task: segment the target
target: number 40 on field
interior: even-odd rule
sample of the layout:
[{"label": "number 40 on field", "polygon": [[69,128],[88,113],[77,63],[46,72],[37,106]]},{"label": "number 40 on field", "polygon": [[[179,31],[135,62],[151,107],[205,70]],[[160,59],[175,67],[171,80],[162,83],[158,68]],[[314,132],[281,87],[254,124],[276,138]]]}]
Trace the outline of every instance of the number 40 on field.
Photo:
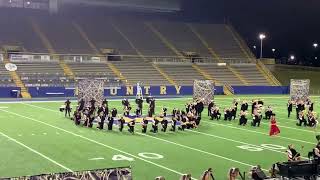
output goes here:
[{"label": "number 40 on field", "polygon": [[[162,159],[163,157],[163,156],[159,154],[146,152],[141,152],[143,153],[139,153],[138,156],[142,158],[149,159]],[[117,161],[134,161],[134,158],[130,157],[120,154],[116,155],[115,154],[112,158],[112,160]]]}]

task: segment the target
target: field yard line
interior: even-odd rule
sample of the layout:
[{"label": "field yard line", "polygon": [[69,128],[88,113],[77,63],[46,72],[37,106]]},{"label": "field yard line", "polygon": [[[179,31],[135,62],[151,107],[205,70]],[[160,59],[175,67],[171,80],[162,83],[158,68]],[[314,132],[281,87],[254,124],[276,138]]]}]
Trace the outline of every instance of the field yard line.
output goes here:
[{"label": "field yard line", "polygon": [[[269,134],[257,131],[241,128],[227,125],[217,123],[206,121],[200,121],[208,124],[212,125],[210,126],[215,126],[215,125],[231,128],[240,130],[245,131],[252,132],[257,134],[261,134],[264,135],[269,136]],[[283,139],[284,139],[300,142],[310,144],[316,145],[315,144],[314,142],[310,142],[302,140],[291,138],[283,136],[279,135],[281,136],[276,136]]]},{"label": "field yard line", "polygon": [[248,145],[261,148],[264,149],[272,151],[279,153],[286,154],[285,152],[280,151],[269,148],[261,147],[257,145],[252,144],[240,141],[227,138],[211,134],[205,133],[199,131],[191,130],[187,130],[187,131],[195,133],[200,134],[207,136],[213,137],[221,139],[228,141],[235,142],[241,144]]},{"label": "field yard line", "polygon": [[[37,122],[61,131],[65,132],[74,136],[79,137],[93,143],[100,145],[118,152],[122,153],[140,160],[145,162],[156,166],[174,173],[179,175],[183,175],[183,173],[177,171],[161,165],[153,162],[134,155],[116,148],[110,146],[97,141],[86,137],[72,132],[56,126],[52,125],[36,119],[28,117],[23,115],[8,111],[0,109],[0,111],[6,112],[6,113],[18,116],[23,118],[28,119],[32,121]],[[198,180],[194,178],[193,178],[191,179]]]},{"label": "field yard line", "polygon": [[26,145],[11,137],[10,137],[7,135],[1,132],[0,131],[0,136],[1,134],[4,138],[5,137],[14,142],[36,154],[53,163],[66,170],[70,172],[72,172],[74,171],[69,168],[61,164],[45,155],[37,151]]},{"label": "field yard line", "polygon": [[[301,131],[306,132],[313,133],[317,133],[315,131],[303,129],[293,128],[295,127],[290,127],[282,125],[277,125],[280,127],[290,129]],[[265,124],[269,125],[269,123],[260,122],[262,123],[260,124]]]},{"label": "field yard line", "polygon": [[[171,141],[156,137],[141,133],[137,132],[136,132],[137,134],[149,137],[155,139],[165,142],[179,146],[184,148],[193,150],[199,152],[209,155],[213,156],[226,160],[234,162],[240,164],[245,165],[251,167],[255,166],[253,165],[239,161],[232,159],[222,156],[212,153],[198,149],[188,146],[177,143]],[[264,169],[262,169],[266,171],[268,170]]]},{"label": "field yard line", "polygon": [[[186,148],[203,153],[211,155],[217,157],[234,162],[248,166],[252,167],[254,165],[252,165],[242,162],[235,160],[222,156],[208,152],[202,150],[187,146],[170,141],[163,139],[155,137],[141,133],[135,132],[138,134],[153,138],[158,140],[166,142],[172,144],[182,147]],[[58,112],[51,109],[40,107],[35,105],[25,104],[27,105],[38,108],[54,112],[58,113]]]}]

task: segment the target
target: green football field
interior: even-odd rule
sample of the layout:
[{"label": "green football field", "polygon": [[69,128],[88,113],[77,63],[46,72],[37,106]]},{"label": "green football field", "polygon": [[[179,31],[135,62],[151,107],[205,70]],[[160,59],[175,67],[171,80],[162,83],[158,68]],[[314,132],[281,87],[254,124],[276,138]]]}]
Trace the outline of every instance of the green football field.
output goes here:
[{"label": "green football field", "polygon": [[[304,127],[297,127],[294,112],[290,119],[287,118],[286,103],[289,96],[273,96],[261,95],[260,97],[265,100],[265,105],[271,105],[277,116],[278,125],[281,131],[280,135],[276,137],[269,137],[269,124],[267,120],[263,120],[260,127],[238,126],[238,120],[229,122],[223,120],[217,121],[212,121],[206,116],[208,110],[204,110],[200,127],[194,130],[171,132],[153,134],[153,133],[142,134],[140,125],[136,125],[136,133],[133,135],[127,132],[127,127],[122,133],[116,128],[112,131],[76,127],[72,121],[66,118],[58,109],[62,102],[40,102],[0,103],[0,177],[7,177],[59,172],[86,170],[117,167],[132,166],[133,179],[140,180],[151,180],[158,176],[163,175],[169,180],[177,180],[183,173],[191,173],[195,179],[199,179],[202,172],[209,167],[213,168],[216,179],[226,179],[228,169],[232,167],[239,167],[242,172],[249,170],[251,166],[259,164],[266,170],[270,168],[273,163],[287,160],[285,151],[288,144],[294,144],[297,150],[306,157],[308,151],[312,149],[316,143],[315,135],[320,133],[319,129]],[[157,113],[165,105],[171,113],[173,107],[184,109],[185,103],[191,99],[185,98],[156,101]],[[217,96],[215,100],[221,109],[231,106],[233,97],[223,96]],[[109,107],[116,107],[120,114],[122,108],[120,100],[109,101]],[[319,97],[312,97],[315,102],[316,111],[319,112]],[[257,96],[236,96],[242,100],[251,100]],[[133,109],[135,109],[134,101],[132,100]]]}]

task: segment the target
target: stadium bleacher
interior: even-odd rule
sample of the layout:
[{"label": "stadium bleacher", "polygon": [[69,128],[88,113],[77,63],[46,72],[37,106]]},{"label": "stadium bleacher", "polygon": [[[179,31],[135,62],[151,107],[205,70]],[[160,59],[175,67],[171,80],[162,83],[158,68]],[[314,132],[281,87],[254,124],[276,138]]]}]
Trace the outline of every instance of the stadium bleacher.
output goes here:
[{"label": "stadium bleacher", "polygon": [[[39,84],[47,86],[55,85],[74,86],[74,80],[86,77],[103,78],[111,85],[129,84],[134,85],[138,82],[148,85],[167,85],[175,83],[181,85],[192,85],[194,79],[215,79],[218,85],[271,85],[265,76],[260,72],[253,61],[245,54],[244,50],[227,26],[223,24],[189,24],[178,22],[170,22],[158,21],[152,22],[152,26],[164,37],[167,44],[150,27],[146,21],[139,19],[109,17],[111,18],[95,17],[102,23],[97,23],[89,18],[79,19],[62,18],[58,16],[34,16],[26,17],[19,14],[12,17],[26,30],[23,34],[16,30],[16,25],[9,20],[1,21],[0,33],[6,34],[0,38],[1,45],[19,45],[24,50],[32,52],[72,54],[81,56],[87,54],[102,55],[100,49],[112,49],[121,56],[120,61],[112,61],[101,63],[72,62],[61,63],[57,62],[43,63],[17,63],[19,77],[28,86]],[[175,59],[181,59],[183,52],[194,52],[198,56],[207,58],[206,64],[198,63],[198,68],[193,67],[190,58],[186,65],[185,61],[176,62]],[[10,74],[6,73],[0,80],[11,86]],[[151,62],[159,58],[169,62],[158,64],[156,68]],[[217,62],[226,62],[227,66],[218,65]],[[70,69],[72,76],[66,73],[66,69]],[[110,69],[110,64],[117,69]]]},{"label": "stadium bleacher", "polygon": [[138,82],[140,82],[145,85],[168,85],[169,83],[168,81],[164,79],[160,73],[155,69],[154,68],[150,62],[145,62],[140,59],[128,57],[121,61],[116,61],[112,63],[122,72],[122,73],[124,77],[128,80],[130,84],[134,85]]},{"label": "stadium bleacher", "polygon": [[233,37],[224,24],[192,24],[192,25],[206,40],[211,48],[217,53],[220,58],[230,58],[230,57],[238,59],[246,59],[247,57],[243,53]]},{"label": "stadium bleacher", "polygon": [[202,45],[200,41],[193,33],[185,23],[171,22],[159,22],[155,23],[152,23],[170,42],[172,44],[177,48],[180,53],[185,52],[193,52],[203,57],[207,57],[211,55],[210,54],[206,47]]},{"label": "stadium bleacher", "polygon": [[9,71],[6,70],[5,67],[4,63],[0,61],[0,86],[4,87],[8,87],[15,86],[14,82],[12,81],[10,76]]},{"label": "stadium bleacher", "polygon": [[173,78],[178,85],[193,85],[194,80],[197,79],[202,80],[203,78],[192,66],[191,64],[187,64],[183,63],[185,64],[158,64],[159,67],[172,78]]},{"label": "stadium bleacher", "polygon": [[267,85],[269,84],[265,77],[259,72],[257,71],[256,64],[252,64],[249,63],[245,64],[236,64],[232,65],[232,67],[242,74],[247,81],[252,85]]}]

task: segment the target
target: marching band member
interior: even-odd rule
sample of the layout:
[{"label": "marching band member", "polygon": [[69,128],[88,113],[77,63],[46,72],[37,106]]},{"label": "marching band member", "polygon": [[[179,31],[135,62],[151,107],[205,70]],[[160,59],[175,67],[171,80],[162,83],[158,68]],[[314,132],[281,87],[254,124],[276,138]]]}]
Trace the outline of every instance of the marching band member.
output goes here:
[{"label": "marching band member", "polygon": [[67,117],[67,113],[70,118],[71,107],[71,103],[70,99],[67,99],[67,101],[65,101],[65,117]]},{"label": "marching band member", "polygon": [[206,172],[205,170],[201,176],[201,180],[215,180],[215,178],[213,176],[212,168],[207,169]]},{"label": "marching band member", "polygon": [[293,145],[291,143],[289,146],[288,144],[287,157],[288,157],[288,161],[299,161],[301,160],[300,153],[299,153],[295,150]]},{"label": "marching band member", "polygon": [[247,120],[249,119],[246,118],[247,112],[246,111],[242,111],[241,109],[240,114],[239,125],[241,125],[245,126],[247,124]]},{"label": "marching band member", "polygon": [[152,126],[152,130],[150,130],[150,132],[157,133],[158,131],[158,127],[159,121],[156,117],[153,121]]},{"label": "marching band member", "polygon": [[295,125],[300,126],[303,124],[305,127],[307,124],[307,122],[305,118],[304,113],[303,111],[299,111],[298,118],[298,123]]},{"label": "marching band member", "polygon": [[228,180],[236,180],[239,175],[240,171],[239,168],[231,168],[228,172]]},{"label": "marching band member", "polygon": [[135,119],[131,120],[128,124],[129,129],[127,130],[131,133],[134,134],[134,133]]},{"label": "marching band member", "polygon": [[293,102],[294,101],[288,100],[287,106],[288,114],[288,118],[289,118],[292,111],[293,106]]},{"label": "marching band member", "polygon": [[268,106],[266,110],[265,111],[265,119],[270,120],[271,117],[273,113],[273,111],[271,107],[272,106]]},{"label": "marching band member", "polygon": [[142,133],[146,133],[147,131],[148,120],[145,118],[143,118],[143,120],[141,124],[142,126]]},{"label": "marching band member", "polygon": [[168,121],[165,116],[164,118],[161,122],[162,127],[161,131],[164,132],[166,132],[168,124]]},{"label": "marching band member", "polygon": [[255,126],[253,127],[258,126],[259,128],[261,120],[261,115],[259,114],[257,109],[255,109],[253,115],[253,121],[251,122],[251,126]]},{"label": "marching band member", "polygon": [[125,122],[124,118],[122,117],[120,118],[118,124],[119,122],[119,131],[122,132]]}]

